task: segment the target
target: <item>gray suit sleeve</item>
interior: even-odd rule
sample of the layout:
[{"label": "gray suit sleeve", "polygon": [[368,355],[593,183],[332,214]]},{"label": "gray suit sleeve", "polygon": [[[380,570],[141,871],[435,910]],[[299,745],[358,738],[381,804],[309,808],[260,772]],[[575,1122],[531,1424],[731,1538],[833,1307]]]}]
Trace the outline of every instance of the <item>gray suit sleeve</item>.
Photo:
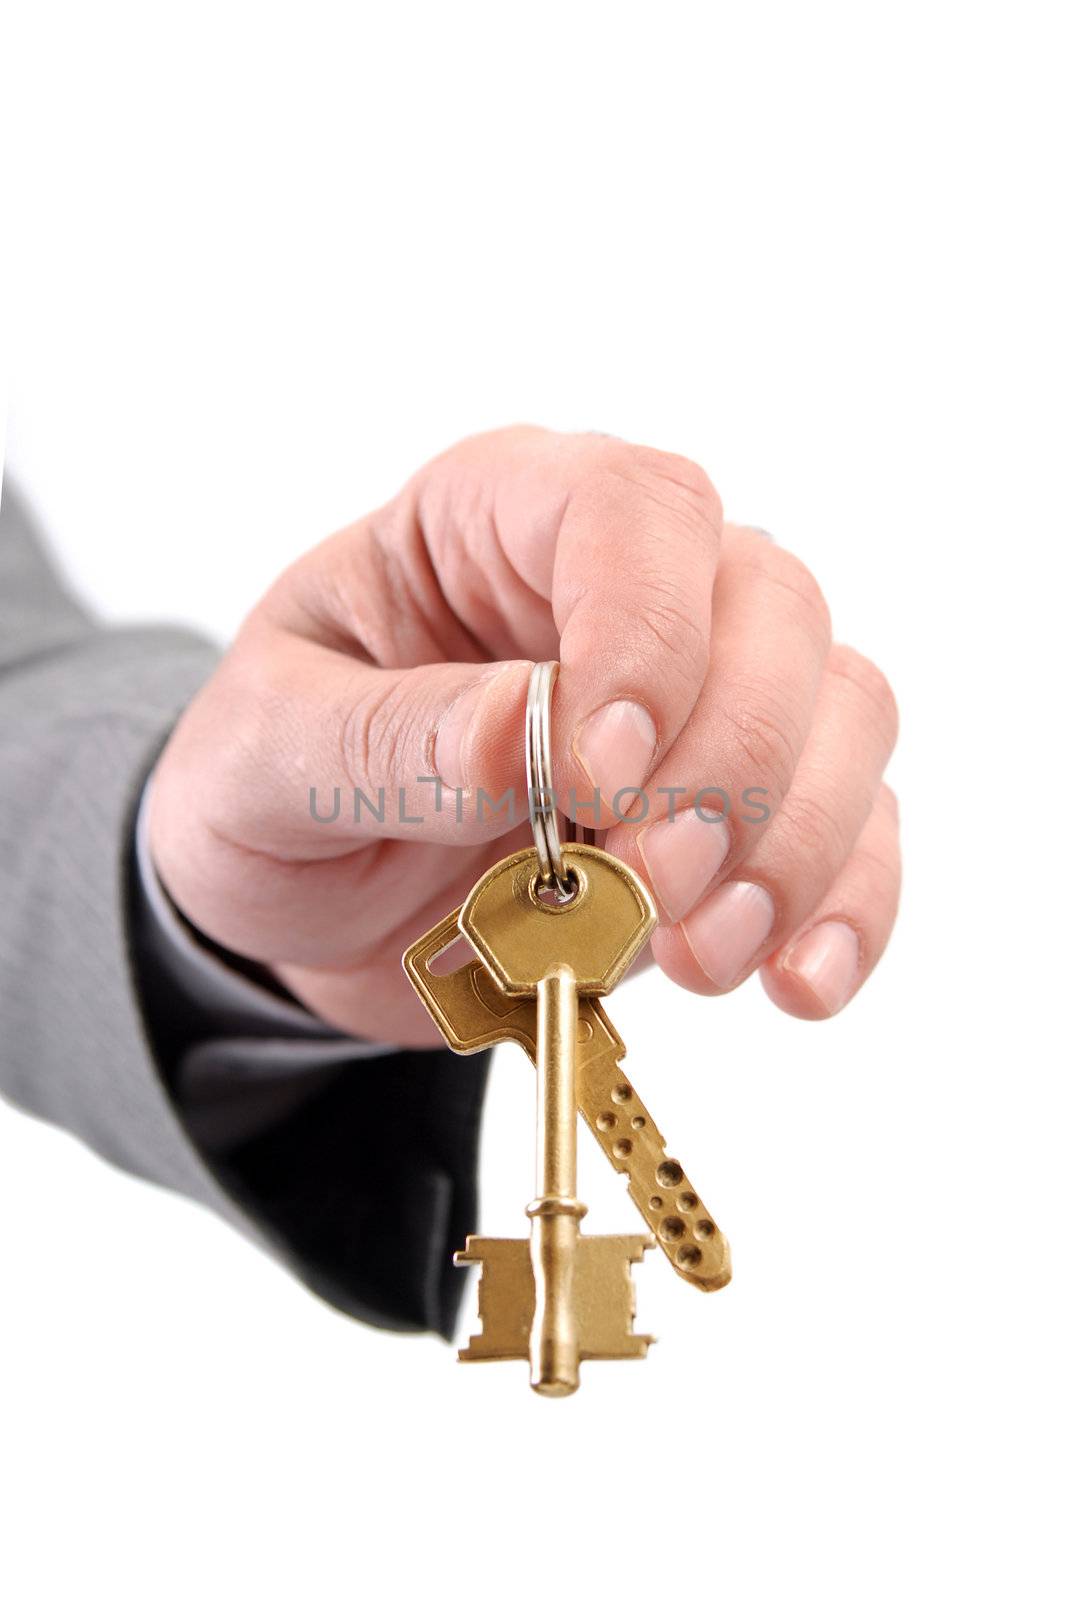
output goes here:
[{"label": "gray suit sleeve", "polygon": [[161,950],[157,917],[135,864],[135,819],[141,789],[172,724],[218,660],[215,648],[194,633],[173,627],[103,628],[62,588],[25,507],[5,484],[0,524],[0,1085],[11,1102],[76,1134],[110,1162],[202,1202],[282,1259],[307,1285],[341,1310],[388,1328],[452,1332],[463,1278],[450,1264],[450,1253],[475,1226],[477,1139],[487,1060],[434,1051],[371,1056],[370,1047],[294,1017],[256,1021],[205,996]]}]

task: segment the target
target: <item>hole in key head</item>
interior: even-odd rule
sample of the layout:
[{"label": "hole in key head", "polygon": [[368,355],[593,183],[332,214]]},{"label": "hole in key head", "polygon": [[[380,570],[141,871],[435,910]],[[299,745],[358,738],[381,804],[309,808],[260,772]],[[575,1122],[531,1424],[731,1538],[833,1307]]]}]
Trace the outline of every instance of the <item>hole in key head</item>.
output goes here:
[{"label": "hole in key head", "polygon": [[427,964],[427,970],[435,976],[445,977],[457,972],[473,960],[474,954],[466,939],[459,933],[456,938],[436,953]]},{"label": "hole in key head", "polygon": [[574,904],[581,891],[581,882],[575,870],[569,868],[565,880],[569,893],[562,895],[554,883],[544,884],[537,875],[531,886],[531,893],[536,902],[544,909],[555,911],[565,910]]}]

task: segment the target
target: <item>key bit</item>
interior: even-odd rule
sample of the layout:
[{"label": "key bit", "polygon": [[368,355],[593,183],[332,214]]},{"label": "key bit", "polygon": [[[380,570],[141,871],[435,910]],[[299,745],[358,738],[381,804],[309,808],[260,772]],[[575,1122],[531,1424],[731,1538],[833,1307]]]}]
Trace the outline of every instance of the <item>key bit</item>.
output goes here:
[{"label": "key bit", "polygon": [[[581,997],[578,1007],[576,1093],[578,1110],[612,1166],[627,1176],[629,1197],[657,1236],[657,1243],[679,1277],[706,1293],[720,1289],[731,1280],[731,1260],[728,1242],[678,1162],[667,1155],[665,1139],[621,1067],[626,1047],[598,999]],[[537,1039],[536,1006],[532,999],[504,994],[480,959],[473,959],[449,972],[434,971],[436,958],[463,937],[458,926],[460,907],[417,940],[403,956],[405,972],[451,1048],[459,1053],[469,1053],[511,1040],[519,1044],[535,1064]]]},{"label": "key bit", "polygon": [[[629,1270],[654,1243],[649,1235],[578,1235],[572,1288],[579,1360],[644,1358],[654,1336],[632,1332],[636,1294]],[[529,1240],[469,1236],[465,1249],[454,1254],[457,1265],[479,1265],[478,1312],[482,1328],[459,1353],[460,1362],[528,1359],[536,1294]]]}]

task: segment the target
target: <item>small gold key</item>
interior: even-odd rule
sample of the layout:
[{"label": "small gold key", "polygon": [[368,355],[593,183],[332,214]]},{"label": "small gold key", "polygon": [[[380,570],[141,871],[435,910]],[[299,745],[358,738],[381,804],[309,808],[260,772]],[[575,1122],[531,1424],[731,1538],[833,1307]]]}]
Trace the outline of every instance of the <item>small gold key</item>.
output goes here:
[{"label": "small gold key", "polygon": [[[624,1043],[598,999],[581,997],[578,1009],[576,1092],[578,1110],[610,1163],[627,1176],[629,1194],[676,1273],[689,1284],[708,1292],[725,1287],[732,1275],[728,1241],[697,1194],[679,1162],[668,1156],[663,1136],[623,1070]],[[450,971],[437,971],[436,959],[463,937],[458,926],[460,907],[417,940],[403,956],[404,970],[451,1048],[458,1053],[469,1053],[511,1040],[519,1044],[535,1064],[537,1047],[536,1003],[531,999],[504,994],[480,959],[472,959]]]},{"label": "small gold key", "polygon": [[527,1209],[531,1224],[527,1273],[523,1267],[517,1241],[470,1238],[458,1260],[483,1263],[479,1308],[484,1332],[461,1353],[463,1359],[506,1359],[528,1354],[533,1389],[552,1397],[572,1393],[578,1385],[580,1360],[645,1356],[650,1337],[632,1333],[633,1299],[629,1268],[652,1242],[648,1236],[581,1236],[579,1225],[586,1208],[576,1198],[576,1054],[579,999],[608,994],[649,937],[657,918],[646,886],[622,863],[593,847],[566,845],[562,853],[572,892],[567,900],[541,894],[538,857],[534,850],[520,851],[497,864],[474,886],[459,915],[458,925],[505,995],[536,1000],[538,1194]]}]

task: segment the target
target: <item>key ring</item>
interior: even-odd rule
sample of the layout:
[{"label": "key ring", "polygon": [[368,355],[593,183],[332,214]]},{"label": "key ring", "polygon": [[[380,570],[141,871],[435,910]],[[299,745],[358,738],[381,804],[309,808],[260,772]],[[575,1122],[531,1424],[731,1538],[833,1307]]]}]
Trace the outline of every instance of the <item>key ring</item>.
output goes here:
[{"label": "key ring", "polygon": [[551,699],[559,667],[557,660],[534,665],[530,678],[525,717],[525,752],[529,813],[539,864],[539,877],[544,887],[553,889],[561,900],[571,897],[574,887],[563,860],[553,784],[550,720]]}]

